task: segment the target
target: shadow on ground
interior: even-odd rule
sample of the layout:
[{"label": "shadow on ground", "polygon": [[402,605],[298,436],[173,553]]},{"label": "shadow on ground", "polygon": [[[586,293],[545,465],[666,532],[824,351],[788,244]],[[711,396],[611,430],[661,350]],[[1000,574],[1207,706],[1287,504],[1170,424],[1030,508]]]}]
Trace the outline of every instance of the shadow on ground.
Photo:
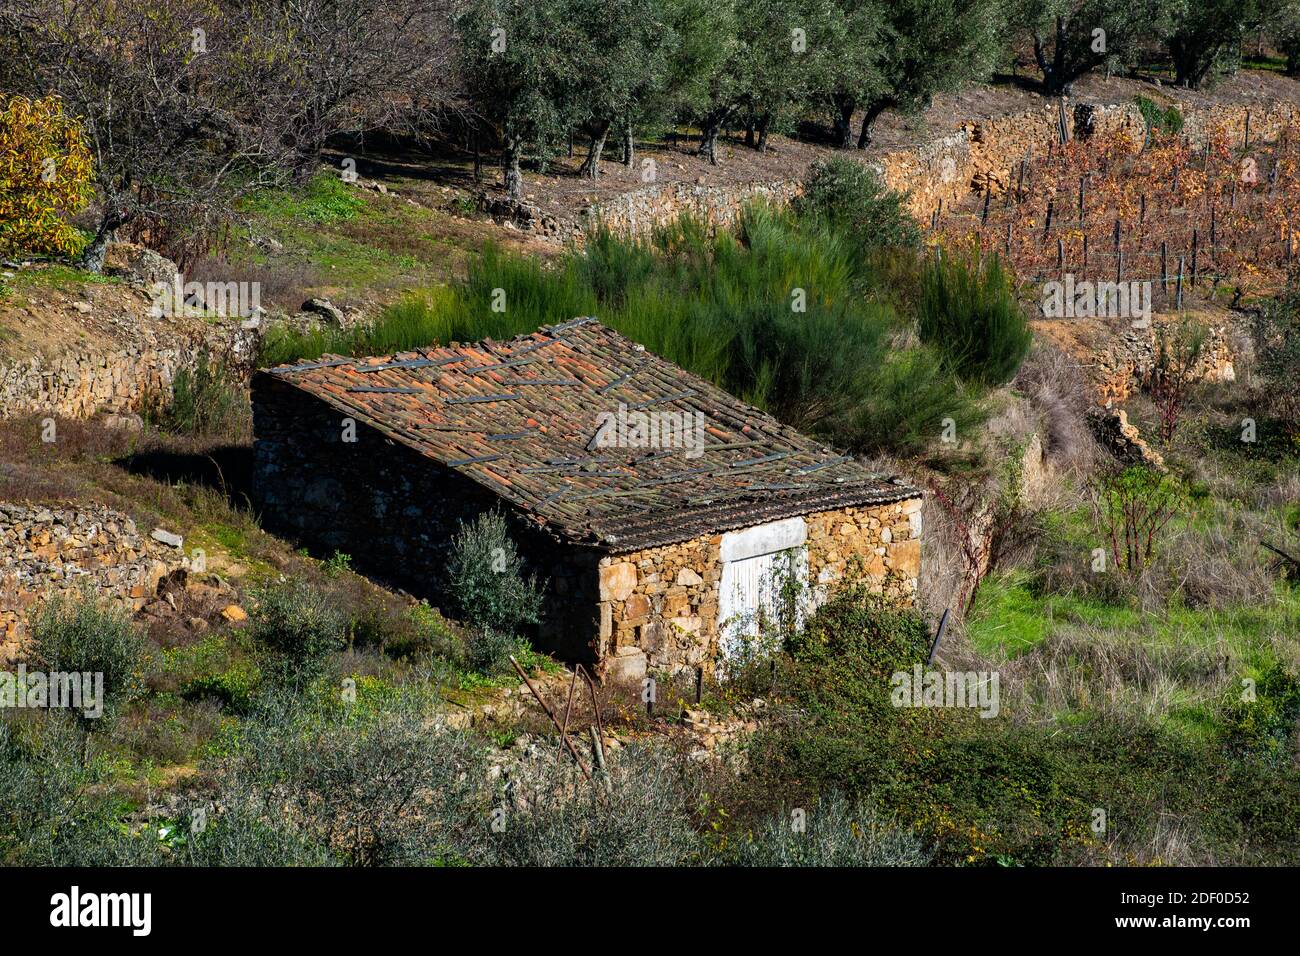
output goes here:
[{"label": "shadow on ground", "polygon": [[216,446],[204,452],[183,452],[164,450],[151,450],[139,452],[117,459],[114,463],[131,473],[171,484],[180,483],[208,487],[221,493],[233,507],[244,509],[251,508],[253,451],[249,445]]}]

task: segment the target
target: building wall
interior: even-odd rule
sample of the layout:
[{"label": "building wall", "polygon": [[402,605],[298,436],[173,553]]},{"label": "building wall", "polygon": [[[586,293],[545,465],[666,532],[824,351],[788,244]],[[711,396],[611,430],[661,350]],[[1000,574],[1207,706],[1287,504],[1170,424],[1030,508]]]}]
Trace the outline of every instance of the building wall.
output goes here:
[{"label": "building wall", "polygon": [[[608,556],[600,561],[600,650],[607,669],[626,676],[636,676],[647,669],[671,671],[700,665],[717,657],[723,534],[716,534],[623,555]],[[809,581],[815,601],[821,598],[851,570],[878,584],[901,603],[913,603],[920,569],[921,501],[919,497],[895,503],[818,512],[806,516]]]},{"label": "building wall", "polygon": [[343,413],[266,373],[253,379],[254,439],[254,499],[267,529],[328,554],[336,549],[351,556],[357,570],[400,587],[443,608],[447,608],[447,566],[451,544],[463,521],[469,523],[485,512],[500,508],[511,520],[512,534],[529,571],[546,583],[545,621],[532,637],[538,647],[572,660],[595,661],[597,555],[591,549],[559,542],[527,522],[488,490],[357,420],[354,443],[343,441]]}]

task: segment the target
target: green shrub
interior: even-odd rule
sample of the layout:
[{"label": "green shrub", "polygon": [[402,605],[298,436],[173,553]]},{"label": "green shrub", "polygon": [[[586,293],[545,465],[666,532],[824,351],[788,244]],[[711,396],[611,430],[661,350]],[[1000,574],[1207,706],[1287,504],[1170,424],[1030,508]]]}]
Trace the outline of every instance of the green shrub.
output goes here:
[{"label": "green shrub", "polygon": [[920,248],[920,230],[915,220],[906,210],[907,195],[888,189],[875,172],[860,162],[842,157],[833,157],[814,163],[804,181],[802,195],[794,202],[795,209],[801,216],[822,217],[847,229],[862,248],[891,247]]},{"label": "green shrub", "polygon": [[259,592],[252,618],[251,636],[268,653],[267,676],[276,683],[303,686],[322,674],[328,655],[344,647],[347,634],[347,623],[343,615],[318,592],[303,582],[296,580],[270,586]]},{"label": "green shrub", "polygon": [[[296,333],[274,329],[264,343],[263,364],[318,357],[321,353],[380,354],[436,343],[507,337],[589,314],[659,355],[798,428],[854,451],[913,451],[938,437],[943,417],[964,425],[984,418],[975,387],[965,387],[942,362],[938,347],[914,347],[893,302],[910,307],[919,297],[916,253],[907,248],[864,255],[863,240],[843,220],[752,206],[733,231],[713,234],[701,221],[684,218],[643,239],[618,238],[597,227],[584,247],[570,250],[559,262],[545,264],[488,247],[463,281],[410,296],[387,309],[377,322],[349,329]],[[505,291],[505,311],[495,310],[497,290]]]},{"label": "green shrub", "polygon": [[1027,354],[1032,341],[1032,332],[1017,297],[1012,277],[996,255],[977,260],[953,254],[938,254],[928,264],[923,274],[919,306],[918,329],[921,339],[939,349],[952,369],[965,381],[993,388],[1011,381]]},{"label": "green shrub", "polygon": [[457,617],[474,627],[512,633],[522,625],[539,623],[543,592],[534,577],[524,578],[522,560],[508,532],[505,517],[497,511],[483,513],[471,524],[462,523],[453,545],[448,565],[450,597]]},{"label": "green shrub", "polygon": [[45,605],[31,620],[31,641],[27,653],[33,664],[48,672],[89,673],[103,676],[102,716],[97,718],[78,712],[78,718],[88,730],[111,722],[123,705],[138,695],[143,688],[141,673],[145,660],[145,642],[122,610],[115,605],[86,596],[75,599],[57,597]]},{"label": "green shrub", "polygon": [[422,602],[408,609],[405,616],[405,626],[395,633],[388,636],[383,645],[385,652],[395,658],[412,657],[427,655],[459,665],[464,663],[466,654],[465,646],[460,637],[453,631],[444,617],[427,603]]},{"label": "green shrub", "polygon": [[1254,681],[1249,695],[1242,686],[1234,688],[1225,710],[1231,738],[1234,744],[1260,752],[1283,756],[1287,753],[1287,745],[1295,733],[1297,721],[1300,717],[1300,681],[1278,661],[1270,661]]},{"label": "green shrub", "polygon": [[622,867],[683,866],[700,854],[701,844],[692,827],[689,813],[692,789],[674,755],[662,748],[635,745],[620,749],[617,759],[611,762],[607,777],[592,784],[583,779],[570,763],[538,762],[533,772],[519,781],[518,790],[524,807],[498,806],[497,813],[501,824],[491,836],[490,857],[492,864],[537,867]]},{"label": "green shrub", "polygon": [[157,415],[159,426],[174,433],[205,436],[219,436],[235,438],[249,433],[251,426],[251,410],[246,390],[236,374],[223,364],[212,360],[205,354],[201,353],[193,368],[181,368],[173,379],[171,400]]},{"label": "green shrub", "polygon": [[464,660],[465,664],[474,671],[489,676],[501,676],[514,671],[509,659],[512,655],[518,659],[530,649],[527,642],[508,633],[486,626],[481,626],[470,631],[466,638]]},{"label": "green shrub", "polygon": [[[235,808],[238,814],[229,826],[209,829],[195,845],[196,862],[239,860],[275,862],[271,854],[285,853],[285,862],[337,861],[354,866],[425,865],[476,859],[488,833],[487,808],[479,793],[486,769],[482,749],[469,734],[430,726],[425,714],[401,701],[375,714],[349,710],[336,716],[301,713],[293,701],[273,701],[244,727],[237,750],[210,768],[221,806]],[[257,835],[269,836],[280,849],[258,850]]]},{"label": "green shrub", "polygon": [[251,707],[254,694],[260,682],[261,674],[250,662],[240,662],[239,664],[219,673],[198,676],[187,681],[180,689],[181,696],[187,700],[213,700],[221,704],[223,709],[231,713],[240,715],[248,713]]},{"label": "green shrub", "polygon": [[1294,387],[1300,379],[1300,280],[1293,278],[1282,295],[1264,305],[1256,314],[1252,324],[1257,373],[1260,379],[1260,390],[1264,405],[1278,420],[1294,446],[1300,449],[1300,391]]},{"label": "green shrub", "polygon": [[121,807],[105,790],[101,770],[83,761],[84,746],[71,722],[56,714],[51,719],[22,726],[7,716],[0,716],[0,864],[11,866],[99,866],[156,865],[161,862],[155,843],[128,830],[119,818]]},{"label": "green shrub", "polygon": [[1157,134],[1165,136],[1174,136],[1181,132],[1184,124],[1184,119],[1176,104],[1163,109],[1155,102],[1147,97],[1138,95],[1134,101],[1143,118],[1148,134]]},{"label": "green shrub", "polygon": [[779,812],[769,817],[752,833],[730,837],[724,857],[729,864],[748,866],[775,867],[813,866],[817,867],[924,866],[930,861],[924,842],[913,831],[883,819],[866,803],[849,801],[839,791],[832,791],[812,807]]}]

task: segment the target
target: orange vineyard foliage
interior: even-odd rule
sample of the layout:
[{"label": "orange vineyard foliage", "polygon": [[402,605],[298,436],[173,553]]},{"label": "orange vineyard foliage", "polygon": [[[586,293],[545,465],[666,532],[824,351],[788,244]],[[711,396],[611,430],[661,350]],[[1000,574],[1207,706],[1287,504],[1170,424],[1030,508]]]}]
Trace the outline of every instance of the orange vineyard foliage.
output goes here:
[{"label": "orange vineyard foliage", "polygon": [[35,100],[17,96],[0,100],[0,255],[31,254],[72,254],[83,244],[81,235],[65,218],[82,208],[91,199],[92,160],[78,120],[64,113],[60,100],[55,95]]},{"label": "orange vineyard foliage", "polygon": [[1198,146],[1181,137],[1155,136],[1145,145],[1121,132],[1052,145],[1050,153],[1032,157],[973,185],[980,191],[953,210],[941,210],[933,224],[932,239],[1001,254],[1013,265],[1019,281],[1040,284],[1072,273],[1078,280],[1152,281],[1156,299],[1173,300],[1181,261],[1184,296],[1207,297],[1215,293],[1264,294],[1282,288],[1294,258],[1300,265],[1300,238],[1293,233],[1300,220],[1300,127],[1284,128],[1273,141],[1244,144],[1240,135],[1217,130]]}]

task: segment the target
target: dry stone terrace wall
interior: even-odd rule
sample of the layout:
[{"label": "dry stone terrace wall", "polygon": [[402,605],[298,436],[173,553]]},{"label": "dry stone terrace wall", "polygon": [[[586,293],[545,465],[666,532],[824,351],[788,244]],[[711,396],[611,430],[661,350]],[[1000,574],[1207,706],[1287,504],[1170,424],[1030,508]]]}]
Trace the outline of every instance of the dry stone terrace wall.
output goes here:
[{"label": "dry stone terrace wall", "polygon": [[[674,671],[698,666],[716,658],[718,649],[723,534],[717,534],[628,554],[606,557],[600,563],[600,643],[606,671],[626,678],[639,676],[649,670]],[[818,512],[805,516],[810,585],[817,600],[848,574],[859,573],[896,600],[909,605],[915,600],[919,575],[922,501],[919,497],[888,504]]]},{"label": "dry stone terrace wall", "polygon": [[76,346],[48,354],[39,353],[6,362],[0,359],[0,419],[37,413],[70,418],[89,417],[100,411],[137,412],[161,396],[168,396],[178,371],[193,368],[202,356],[229,363],[236,371],[246,374],[258,354],[260,330],[229,323],[211,324],[195,319],[158,319],[147,316],[148,305],[142,300],[129,320],[118,317],[113,326],[122,326],[120,333],[112,336],[116,346]]},{"label": "dry stone terrace wall", "polygon": [[130,517],[105,507],[57,508],[0,502],[0,665],[13,659],[23,644],[28,615],[51,597],[88,595],[116,602],[134,614],[155,594],[160,579],[185,564],[181,552],[141,535]]},{"label": "dry stone terrace wall", "polygon": [[0,417],[42,413],[69,418],[90,417],[100,410],[139,411],[151,397],[168,394],[178,370],[193,366],[196,350],[187,347],[103,352],[80,350],[48,359],[37,357],[0,367]]},{"label": "dry stone terrace wall", "polygon": [[44,265],[28,263],[13,266],[32,280],[0,302],[0,306],[0,418],[34,414],[85,418],[100,411],[134,412],[169,394],[177,374],[207,356],[245,377],[251,370],[260,348],[261,320],[193,314],[156,315],[155,283],[170,284],[180,280],[175,264],[146,248],[117,242],[108,246],[107,281],[78,283],[43,279]]},{"label": "dry stone terrace wall", "polygon": [[686,213],[702,219],[716,228],[734,223],[748,203],[757,200],[767,200],[779,205],[788,204],[803,190],[799,180],[784,180],[770,183],[752,183],[730,187],[680,183],[649,186],[585,208],[581,213],[586,223],[602,223],[613,232],[620,234],[643,235],[662,225],[670,224]]}]

